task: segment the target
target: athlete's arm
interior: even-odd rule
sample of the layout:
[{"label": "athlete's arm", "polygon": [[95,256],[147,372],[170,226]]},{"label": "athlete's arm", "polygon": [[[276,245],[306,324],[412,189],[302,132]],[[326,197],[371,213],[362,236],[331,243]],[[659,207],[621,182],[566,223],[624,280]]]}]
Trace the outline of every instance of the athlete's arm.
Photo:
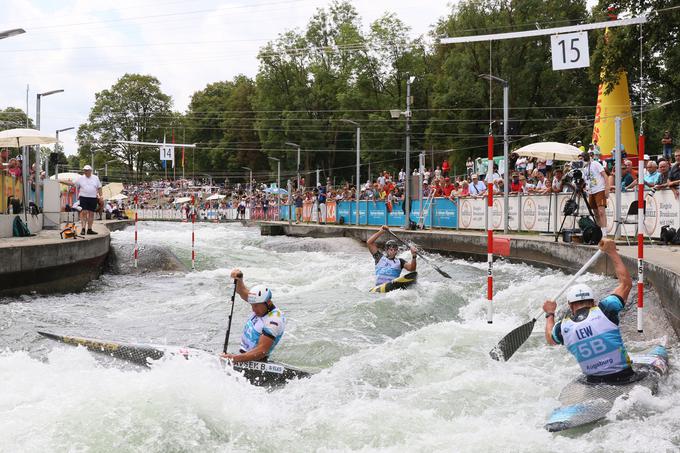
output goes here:
[{"label": "athlete's arm", "polygon": [[389,228],[385,225],[383,225],[380,230],[379,230],[370,237],[367,241],[367,245],[369,252],[373,255],[378,252],[378,248],[376,244],[375,243],[380,236],[386,231],[389,231]]},{"label": "athlete's arm", "polygon": [[236,280],[236,292],[244,301],[248,301],[248,296],[249,290],[245,284],[243,280],[243,275],[240,269],[233,269],[230,275],[231,279]]},{"label": "athlete's arm", "polygon": [[555,314],[557,306],[557,302],[550,300],[546,300],[543,305],[543,309],[547,316],[545,326],[544,332],[547,344],[552,346],[557,344],[554,340],[552,336],[552,332],[555,324]]},{"label": "athlete's arm", "polygon": [[404,264],[404,269],[405,269],[411,272],[415,271],[417,266],[416,260],[417,256],[416,251],[417,251],[415,247],[411,246],[410,248],[412,256],[412,258],[410,262]]},{"label": "athlete's arm", "polygon": [[612,262],[619,284],[611,293],[620,297],[625,303],[627,300],[632,287],[632,280],[630,274],[617,251],[615,242],[611,239],[604,239],[600,242],[599,246],[602,251],[607,254]]},{"label": "athlete's arm", "polygon": [[222,354],[222,357],[230,359],[236,362],[243,362],[260,360],[266,357],[274,342],[272,338],[263,334],[260,337],[256,347],[246,353],[238,354]]}]

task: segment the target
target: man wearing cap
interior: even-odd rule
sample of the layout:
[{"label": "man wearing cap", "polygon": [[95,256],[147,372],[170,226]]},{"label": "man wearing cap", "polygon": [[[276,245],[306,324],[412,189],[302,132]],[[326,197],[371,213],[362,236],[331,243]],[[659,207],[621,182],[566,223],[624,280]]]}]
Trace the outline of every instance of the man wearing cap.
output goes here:
[{"label": "man wearing cap", "polygon": [[240,297],[251,305],[252,313],[245,325],[241,339],[239,354],[222,354],[222,356],[235,362],[258,361],[266,361],[284,334],[286,322],[284,314],[272,303],[272,291],[264,285],[257,285],[250,289],[244,284],[242,272],[238,269],[233,269],[230,276],[236,283],[236,291]]},{"label": "man wearing cap", "polygon": [[487,187],[483,182],[479,181],[477,174],[472,174],[472,180],[469,186],[469,192],[471,196],[482,196],[486,193]]},{"label": "man wearing cap", "polygon": [[583,170],[583,175],[586,185],[586,190],[588,194],[588,204],[595,213],[596,221],[602,231],[603,237],[606,237],[606,231],[607,223],[606,210],[608,198],[610,193],[609,180],[603,167],[599,162],[593,161],[588,152],[582,153],[584,163]]},{"label": "man wearing cap", "polygon": [[448,198],[455,189],[455,185],[451,183],[450,176],[449,178],[448,176],[444,178],[444,185],[442,189],[443,191],[443,195]]},{"label": "man wearing cap", "polygon": [[556,302],[548,299],[543,306],[546,318],[545,337],[549,345],[565,345],[577,360],[588,381],[594,383],[604,382],[611,383],[628,381],[634,374],[629,356],[624,345],[619,326],[619,314],[623,309],[632,287],[631,277],[616,249],[614,240],[604,239],[599,244],[600,250],[606,253],[614,267],[619,284],[610,295],[596,303],[594,292],[587,284],[577,284],[568,289],[567,296],[570,311],[559,321],[555,323]]},{"label": "man wearing cap", "polygon": [[75,182],[64,180],[60,180],[60,182],[70,186],[75,186],[79,191],[79,204],[82,209],[80,213],[81,227],[81,236],[86,234],[93,235],[99,234],[92,230],[94,214],[97,211],[99,200],[102,196],[102,186],[100,181],[96,175],[92,174],[92,167],[86,164],[83,168],[84,174],[79,176]]},{"label": "man wearing cap", "polygon": [[416,264],[417,253],[417,249],[411,245],[410,249],[412,258],[410,262],[406,262],[404,259],[396,257],[399,249],[398,242],[392,239],[385,242],[385,253],[380,252],[376,244],[377,239],[385,233],[389,231],[388,225],[383,225],[380,230],[371,236],[367,241],[368,249],[375,261],[376,286],[393,280],[400,277],[402,269],[412,272],[416,271],[417,263]]}]

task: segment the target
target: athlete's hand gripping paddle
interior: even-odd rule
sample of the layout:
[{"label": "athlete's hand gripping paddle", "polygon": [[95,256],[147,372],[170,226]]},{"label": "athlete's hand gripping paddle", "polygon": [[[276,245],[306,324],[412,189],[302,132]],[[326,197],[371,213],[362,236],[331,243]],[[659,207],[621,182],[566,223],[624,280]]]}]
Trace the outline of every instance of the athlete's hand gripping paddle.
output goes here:
[{"label": "athlete's hand gripping paddle", "polygon": [[[233,292],[231,298],[231,308],[228,320],[228,324],[224,342],[223,353],[227,353],[228,344],[229,340],[230,332],[232,321],[233,311],[235,303],[235,295],[236,295],[238,279],[235,278],[233,282],[234,287]],[[239,278],[242,278],[242,274],[240,274]]]},{"label": "athlete's hand gripping paddle", "polygon": [[[499,361],[507,361],[522,345],[529,337],[533,330],[536,320],[544,311],[540,312],[528,322],[516,328],[503,337],[499,342],[489,353],[492,359]],[[557,300],[575,281],[579,277],[598,259],[602,252],[598,250],[569,281],[551,300]]]},{"label": "athlete's hand gripping paddle", "polygon": [[[416,254],[432,267],[440,274],[444,277],[449,279],[452,277],[451,276],[442,270],[435,264],[428,260],[422,255],[417,251],[416,250]],[[390,230],[387,230],[392,236],[406,247],[410,247],[411,246],[397,236]]]}]

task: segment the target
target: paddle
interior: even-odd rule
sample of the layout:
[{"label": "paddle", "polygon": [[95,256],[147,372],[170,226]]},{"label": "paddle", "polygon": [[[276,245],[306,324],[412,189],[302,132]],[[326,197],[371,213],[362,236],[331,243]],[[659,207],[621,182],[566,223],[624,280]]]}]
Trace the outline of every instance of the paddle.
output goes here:
[{"label": "paddle", "polygon": [[[449,279],[452,277],[451,276],[442,270],[436,265],[430,261],[426,259],[423,255],[416,251],[416,254],[432,267],[440,274],[444,277]],[[401,243],[407,247],[411,246],[397,236],[390,230],[387,230],[391,235]]]},{"label": "paddle", "polygon": [[[227,353],[228,344],[230,333],[232,321],[233,311],[235,303],[235,297],[237,286],[237,279],[234,279],[234,287],[233,292],[231,298],[231,309],[228,320],[228,325],[225,337],[225,340],[223,349],[223,353]],[[242,279],[242,274],[241,277]]]},{"label": "paddle", "polygon": [[[492,359],[499,361],[507,361],[521,346],[529,337],[533,329],[538,316],[542,313],[538,314],[528,322],[516,328],[503,337],[499,342],[489,353]],[[569,281],[559,292],[552,300],[557,300],[574,282],[580,276],[598,259],[602,252],[598,250]]]}]

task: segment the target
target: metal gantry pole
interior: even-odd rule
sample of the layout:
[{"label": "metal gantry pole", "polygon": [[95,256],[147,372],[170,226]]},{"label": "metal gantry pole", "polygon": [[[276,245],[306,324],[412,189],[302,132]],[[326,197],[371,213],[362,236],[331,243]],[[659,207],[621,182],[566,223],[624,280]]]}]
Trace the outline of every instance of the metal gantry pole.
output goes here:
[{"label": "metal gantry pole", "polygon": [[360,203],[359,201],[360,185],[360,135],[361,131],[359,126],[357,123],[356,142],[356,188],[355,192],[356,196],[356,224],[358,227],[359,223]]},{"label": "metal gantry pole", "polygon": [[614,154],[615,162],[615,204],[614,221],[616,225],[614,233],[615,241],[621,238],[621,205],[622,201],[621,180],[621,135],[622,117],[615,117],[615,156]]},{"label": "metal gantry pole", "polygon": [[504,135],[504,146],[503,150],[504,162],[503,166],[504,172],[503,178],[504,186],[504,190],[503,194],[504,198],[503,219],[503,230],[506,235],[509,230],[509,159],[508,152],[509,144],[508,140],[509,106],[509,83],[506,81],[503,85],[503,103],[504,125],[503,129]]},{"label": "metal gantry pole", "polygon": [[405,217],[404,228],[408,229],[410,225],[410,122],[411,112],[410,108],[411,100],[411,86],[412,80],[410,76],[407,80],[406,107],[405,117],[406,115],[406,142],[405,146],[406,150],[406,167],[404,199],[405,207]]}]

